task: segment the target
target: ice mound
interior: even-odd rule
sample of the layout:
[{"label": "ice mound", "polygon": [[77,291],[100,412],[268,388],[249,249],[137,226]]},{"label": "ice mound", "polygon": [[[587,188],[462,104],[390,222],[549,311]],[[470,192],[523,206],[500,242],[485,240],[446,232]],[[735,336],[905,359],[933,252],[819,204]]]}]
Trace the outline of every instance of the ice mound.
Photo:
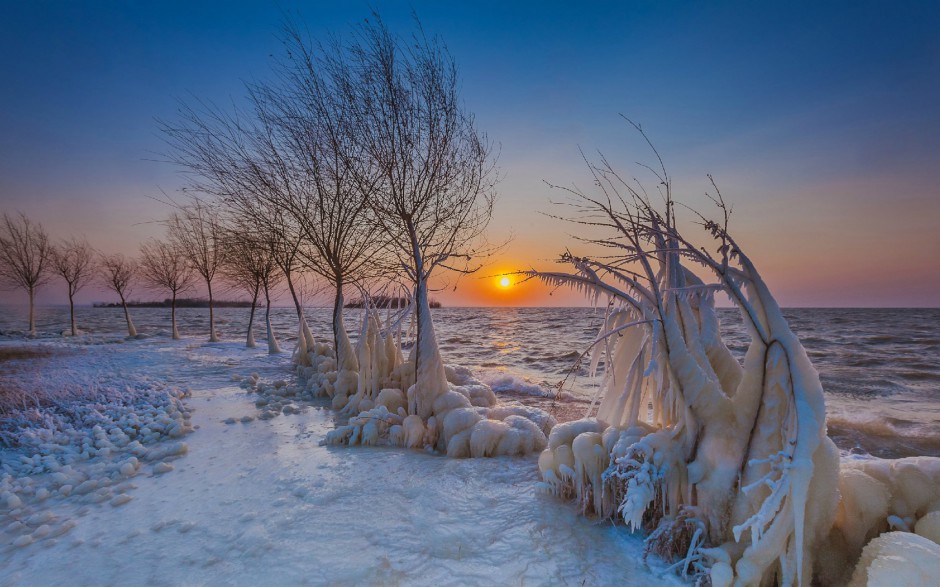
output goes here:
[{"label": "ice mound", "polygon": [[889,532],[874,539],[865,547],[851,580],[850,587],[917,587],[937,584],[940,573],[940,545],[919,535],[907,532]]},{"label": "ice mound", "polygon": [[[499,405],[493,389],[475,377],[469,369],[455,365],[444,366],[431,331],[422,340],[422,379],[415,370],[417,346],[413,346],[409,357],[405,358],[401,349],[401,334],[392,327],[386,327],[374,309],[364,312],[362,327],[355,349],[346,348],[348,341],[341,329],[336,338],[341,350],[338,354],[325,346],[315,349],[296,367],[301,397],[329,397],[333,408],[349,419],[347,423],[328,433],[323,443],[339,445],[387,445],[435,451],[453,457],[480,457],[522,455],[542,450],[547,443],[547,434],[555,423],[554,417],[540,410],[523,406]],[[243,384],[257,387],[257,379]]]},{"label": "ice mound", "polygon": [[[254,372],[246,377],[240,379],[240,386],[250,394],[257,394],[254,404],[259,410],[258,419],[267,420],[282,414],[289,414],[300,413],[306,409],[305,403],[313,400],[317,397],[309,389],[295,383],[280,379],[272,382],[262,381],[260,375]],[[224,423],[233,424],[237,421],[248,423],[255,419],[250,416],[244,416],[238,420],[231,418],[226,419]]]},{"label": "ice mound", "polygon": [[480,382],[459,386],[453,386],[435,401],[433,415],[424,421],[417,414],[408,414],[405,395],[398,389],[388,388],[381,391],[374,406],[370,406],[365,400],[358,403],[360,409],[364,404],[369,408],[349,418],[348,424],[328,433],[324,444],[365,445],[383,444],[408,448],[422,448],[440,452],[456,458],[524,455],[542,450],[547,444],[546,434],[555,424],[554,418],[540,410],[524,406],[496,405],[490,389]]},{"label": "ice mound", "polygon": [[527,380],[513,375],[500,373],[502,374],[491,374],[485,377],[484,380],[496,394],[510,392],[538,397],[552,397],[555,395],[554,391],[540,385],[531,382]]}]

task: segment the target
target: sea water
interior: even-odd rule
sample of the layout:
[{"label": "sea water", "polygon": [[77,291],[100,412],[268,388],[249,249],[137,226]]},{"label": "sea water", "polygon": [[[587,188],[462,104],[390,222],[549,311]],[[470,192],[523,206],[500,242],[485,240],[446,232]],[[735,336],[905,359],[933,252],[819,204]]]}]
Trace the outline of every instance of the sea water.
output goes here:
[{"label": "sea water", "polygon": [[[917,455],[940,456],[940,309],[800,309],[785,310],[786,316],[819,373],[826,396],[829,433],[843,452],[868,454],[888,458]],[[561,420],[586,414],[599,381],[588,374],[586,349],[598,334],[605,312],[591,308],[444,308],[432,310],[436,331],[445,363],[468,366],[499,393],[538,398],[544,407],[557,410]],[[126,330],[121,308],[78,307],[77,323],[87,342],[121,341]],[[131,316],[140,334],[169,337],[169,308],[131,308]],[[244,339],[249,315],[248,308],[216,308],[216,326],[226,340]],[[736,356],[742,359],[748,340],[737,310],[719,309],[724,338]],[[186,308],[176,310],[180,334],[198,341],[208,337],[208,309]],[[37,328],[40,337],[58,337],[69,327],[68,308],[46,307],[37,309]],[[272,323],[283,348],[290,349],[296,340],[297,322],[294,308],[272,308]],[[19,336],[26,326],[24,309],[7,307],[0,310],[0,336]],[[330,308],[320,307],[305,311],[314,336],[330,341]],[[346,309],[347,330],[355,341],[359,328],[362,310]],[[255,315],[255,337],[262,345],[265,335],[263,308]],[[553,401],[559,392],[565,401]]]}]

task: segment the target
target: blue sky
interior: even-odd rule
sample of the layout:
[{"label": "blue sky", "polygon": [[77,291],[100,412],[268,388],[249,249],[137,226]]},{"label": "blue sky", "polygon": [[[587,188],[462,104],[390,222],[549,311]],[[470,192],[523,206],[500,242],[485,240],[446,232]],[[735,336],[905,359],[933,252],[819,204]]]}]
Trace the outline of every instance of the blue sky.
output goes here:
[{"label": "blue sky", "polygon": [[[202,98],[222,104],[241,100],[243,80],[264,79],[281,48],[276,36],[285,13],[304,22],[314,37],[346,30],[376,7],[395,31],[410,32],[412,8],[428,31],[444,38],[460,66],[464,98],[483,129],[500,145],[501,198],[492,227],[494,237],[515,236],[500,262],[508,267],[541,263],[559,253],[571,228],[532,214],[533,210],[553,211],[543,181],[587,184],[577,149],[600,150],[626,170],[650,155],[617,116],[621,112],[643,124],[668,163],[681,200],[704,206],[705,173],[712,173],[734,205],[737,232],[784,305],[940,305],[940,114],[940,4],[933,2],[600,2],[596,3],[278,2],[0,2],[0,209],[25,211],[59,237],[83,234],[104,251],[133,251],[144,238],[161,233],[156,223],[167,210],[152,198],[180,183],[172,167],[154,160],[163,148],[154,118],[173,119],[177,99]],[[486,303],[486,295],[472,285],[452,303]],[[512,303],[544,304],[535,290]],[[60,288],[52,284],[42,299],[61,302]],[[85,301],[102,299],[103,294],[92,289],[84,294]]]}]

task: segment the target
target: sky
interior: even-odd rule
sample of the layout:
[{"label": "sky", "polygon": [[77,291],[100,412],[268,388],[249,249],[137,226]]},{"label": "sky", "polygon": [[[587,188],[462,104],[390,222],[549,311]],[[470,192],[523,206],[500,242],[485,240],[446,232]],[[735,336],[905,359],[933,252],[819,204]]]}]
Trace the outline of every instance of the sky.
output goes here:
[{"label": "sky", "polygon": [[[447,305],[575,305],[585,303],[575,292],[551,291],[532,282],[499,288],[493,275],[521,268],[560,269],[553,261],[565,249],[580,253],[576,226],[548,217],[566,211],[550,200],[562,197],[545,183],[591,187],[581,154],[602,154],[631,176],[655,160],[643,140],[620,119],[620,113],[642,124],[667,164],[678,201],[706,211],[709,173],[734,207],[731,229],[782,305],[819,307],[940,306],[940,2],[505,2],[261,2],[14,2],[0,0],[0,210],[25,212],[57,238],[84,235],[99,251],[133,253],[144,239],[160,236],[168,208],[158,200],[183,184],[177,170],[160,160],[165,149],[155,120],[173,120],[180,100],[240,104],[245,81],[264,80],[283,49],[277,37],[285,16],[303,22],[314,38],[345,32],[376,8],[394,31],[410,35],[414,10],[426,30],[443,38],[459,66],[464,103],[499,150],[499,198],[489,232],[491,241],[512,240],[477,276],[450,282],[434,296]],[[65,302],[65,285],[52,281],[38,297],[44,304]],[[77,296],[80,303],[112,300],[108,293],[91,285]],[[0,292],[0,302],[23,303],[23,292]]]}]

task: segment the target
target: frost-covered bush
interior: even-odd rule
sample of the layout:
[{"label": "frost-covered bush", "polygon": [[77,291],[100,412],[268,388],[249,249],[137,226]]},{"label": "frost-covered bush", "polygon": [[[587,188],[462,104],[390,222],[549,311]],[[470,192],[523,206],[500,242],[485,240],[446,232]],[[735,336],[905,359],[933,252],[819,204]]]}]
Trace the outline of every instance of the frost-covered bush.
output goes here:
[{"label": "frost-covered bush", "polygon": [[32,475],[55,471],[60,467],[122,450],[142,457],[148,453],[146,446],[166,438],[178,438],[191,431],[191,412],[183,402],[188,392],[146,379],[123,378],[120,382],[106,381],[74,373],[69,376],[53,378],[46,376],[36,379],[35,383],[59,389],[54,398],[36,406],[15,411],[0,418],[0,436],[8,448],[0,451],[0,470],[15,476]]}]

